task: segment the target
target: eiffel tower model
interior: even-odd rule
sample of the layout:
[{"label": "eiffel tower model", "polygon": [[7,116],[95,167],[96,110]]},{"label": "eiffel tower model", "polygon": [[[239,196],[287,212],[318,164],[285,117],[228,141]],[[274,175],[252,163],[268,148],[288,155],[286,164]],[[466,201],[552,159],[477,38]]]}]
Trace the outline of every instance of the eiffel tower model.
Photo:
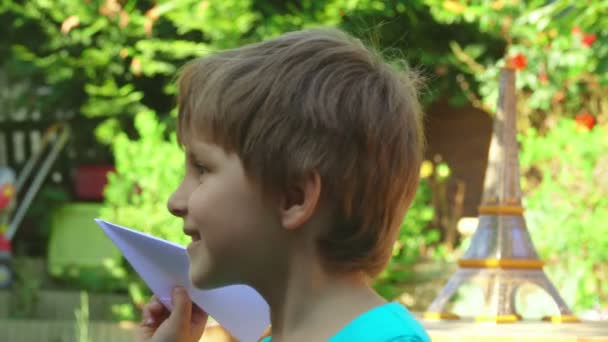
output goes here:
[{"label": "eiffel tower model", "polygon": [[482,322],[506,323],[520,321],[521,317],[516,310],[516,294],[519,287],[525,284],[533,284],[544,290],[556,304],[559,314],[543,318],[554,323],[569,322],[578,322],[543,270],[544,263],[540,260],[527,229],[523,213],[518,153],[518,143],[516,137],[516,107],[515,70],[511,68],[503,68],[501,75],[497,113],[494,119],[493,133],[489,153],[481,205],[479,209],[479,222],[470,244],[463,257],[458,262],[458,269],[428,308],[424,315],[425,319],[435,320],[448,319],[460,319],[458,315],[445,311],[450,299],[464,283],[472,283],[481,287],[484,295],[484,307],[474,320]]}]

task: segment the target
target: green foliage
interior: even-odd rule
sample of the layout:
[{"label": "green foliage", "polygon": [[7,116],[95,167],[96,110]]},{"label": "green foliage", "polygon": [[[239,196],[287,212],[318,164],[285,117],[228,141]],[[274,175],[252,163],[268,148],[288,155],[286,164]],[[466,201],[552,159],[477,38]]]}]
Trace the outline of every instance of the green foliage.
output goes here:
[{"label": "green foliage", "polygon": [[608,7],[608,1],[574,2],[569,0],[487,1],[426,0],[436,20],[445,23],[467,22],[475,25],[482,31],[506,43],[506,51],[498,58],[488,51],[484,41],[476,41],[463,45],[455,41],[450,44],[452,52],[458,61],[456,65],[466,77],[461,77],[461,86],[467,88],[466,79],[474,83],[468,94],[473,104],[492,113],[498,96],[498,76],[501,68],[510,63],[511,58],[518,55],[523,63],[519,65],[517,88],[524,101],[520,101],[519,113],[526,119],[521,122],[523,130],[530,126],[546,128],[558,117],[571,117],[585,111],[600,117],[600,121],[608,119],[608,102],[604,95],[608,89],[608,31],[602,28],[608,27],[608,17],[603,15]]},{"label": "green foliage", "polygon": [[179,67],[187,60],[217,50],[267,38],[288,31],[318,25],[339,26],[363,39],[391,58],[406,58],[424,70],[431,83],[425,97],[429,101],[439,96],[451,96],[454,103],[463,103],[466,99],[456,85],[456,81],[472,103],[492,113],[496,101],[498,72],[507,57],[523,54],[528,66],[520,72],[518,87],[527,101],[519,110],[529,121],[527,125],[540,126],[547,115],[572,115],[581,110],[597,115],[606,115],[608,103],[602,96],[608,84],[608,37],[606,16],[601,15],[606,9],[607,1],[573,3],[569,0],[497,1],[417,0],[413,1],[345,0],[276,1],[264,0],[167,0],[156,3],[133,0],[60,1],[34,0],[23,3],[4,0],[0,2],[0,19],[8,23],[0,29],[0,35],[7,38],[0,45],[0,62],[10,73],[11,79],[17,78],[38,86],[41,90],[22,95],[37,108],[46,111],[61,109],[92,116],[119,116],[122,124],[111,126],[120,129],[137,113],[150,109],[164,119],[173,107],[174,79]]},{"label": "green foliage", "polygon": [[526,217],[532,237],[542,258],[548,262],[548,272],[563,296],[576,310],[587,309],[596,305],[608,305],[608,285],[605,280],[608,274],[608,185],[608,128],[597,126],[590,130],[571,120],[563,119],[545,135],[541,135],[532,129],[525,135],[521,137],[522,151],[520,156],[522,168],[527,176],[522,181],[525,192]]},{"label": "green foliage", "polygon": [[[452,66],[457,60],[449,53],[448,42],[453,40],[463,44],[486,35],[467,23],[448,25],[437,23],[422,0],[412,1],[407,4],[400,0],[320,0],[279,2],[267,0],[165,0],[157,3],[141,0],[96,0],[85,2],[78,0],[33,0],[25,2],[2,0],[0,4],[0,20],[7,24],[0,27],[0,35],[7,38],[0,41],[0,66],[7,70],[11,79],[25,80],[39,90],[23,95],[32,106],[46,114],[58,110],[94,117],[118,117],[120,124],[112,126],[119,130],[127,127],[132,117],[141,111],[152,110],[165,119],[173,107],[175,90],[173,81],[179,69],[186,61],[213,51],[267,38],[288,31],[314,26],[339,26],[361,38],[392,58],[407,57],[413,64],[422,68],[430,75],[455,76]],[[430,77],[433,91],[426,94],[428,100],[454,87],[453,77]]]},{"label": "green foliage", "polygon": [[179,243],[186,243],[185,236],[182,231],[181,222],[177,220],[168,212],[166,205],[168,198],[177,187],[184,171],[184,158],[173,133],[170,139],[166,139],[167,130],[165,124],[159,123],[152,112],[147,111],[137,114],[135,124],[139,138],[133,141],[124,133],[120,133],[113,138],[113,151],[116,162],[116,172],[109,175],[109,183],[105,190],[105,206],[101,213],[102,217],[162,238]]}]

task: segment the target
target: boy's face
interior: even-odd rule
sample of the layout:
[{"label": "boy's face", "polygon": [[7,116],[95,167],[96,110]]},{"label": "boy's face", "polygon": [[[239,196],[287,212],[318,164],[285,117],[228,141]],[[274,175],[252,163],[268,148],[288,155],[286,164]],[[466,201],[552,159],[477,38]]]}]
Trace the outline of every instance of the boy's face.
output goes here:
[{"label": "boy's face", "polygon": [[266,268],[271,260],[277,257],[277,244],[273,243],[280,234],[280,222],[273,207],[262,195],[260,189],[247,178],[240,158],[235,154],[226,154],[221,147],[194,138],[185,146],[186,160],[186,171],[183,181],[168,201],[168,208],[173,214],[183,218],[185,234],[191,236],[193,241],[187,248],[190,264],[190,277],[193,284],[200,288],[211,288],[236,283],[245,283],[255,278],[262,268]]}]

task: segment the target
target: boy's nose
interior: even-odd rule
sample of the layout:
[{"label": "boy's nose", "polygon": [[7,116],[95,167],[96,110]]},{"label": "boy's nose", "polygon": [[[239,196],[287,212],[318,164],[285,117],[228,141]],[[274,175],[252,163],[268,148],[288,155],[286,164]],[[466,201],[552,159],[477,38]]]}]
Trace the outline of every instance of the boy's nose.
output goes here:
[{"label": "boy's nose", "polygon": [[169,212],[173,215],[179,217],[183,217],[186,215],[187,211],[187,202],[184,198],[179,196],[177,191],[172,194],[167,203],[167,207]]}]

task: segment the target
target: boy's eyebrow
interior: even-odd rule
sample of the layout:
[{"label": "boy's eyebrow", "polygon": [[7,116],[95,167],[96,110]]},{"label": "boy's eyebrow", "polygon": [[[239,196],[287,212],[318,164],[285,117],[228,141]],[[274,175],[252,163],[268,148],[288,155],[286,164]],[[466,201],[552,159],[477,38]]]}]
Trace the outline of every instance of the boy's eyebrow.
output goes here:
[{"label": "boy's eyebrow", "polygon": [[188,150],[187,153],[188,159],[194,161],[199,161],[200,158],[199,158],[198,154],[192,151],[193,150]]},{"label": "boy's eyebrow", "polygon": [[199,144],[195,147],[189,146],[186,150],[189,158],[190,158],[194,160],[198,160],[201,158],[207,157],[212,154],[212,150],[208,147],[202,144]]}]

